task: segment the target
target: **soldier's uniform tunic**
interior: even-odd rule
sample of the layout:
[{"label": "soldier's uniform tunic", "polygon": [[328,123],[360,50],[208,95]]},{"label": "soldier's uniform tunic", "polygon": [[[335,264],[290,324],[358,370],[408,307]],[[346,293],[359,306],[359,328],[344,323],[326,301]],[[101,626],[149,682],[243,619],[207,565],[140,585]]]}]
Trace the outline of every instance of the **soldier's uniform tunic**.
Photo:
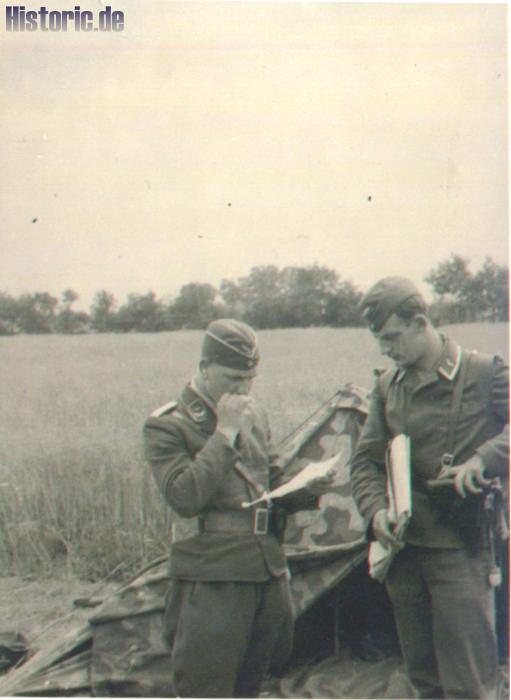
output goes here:
[{"label": "soldier's uniform tunic", "polygon": [[[272,449],[267,417],[259,407],[253,426],[248,434],[242,430],[233,447],[222,434],[215,432],[217,420],[214,406],[193,382],[186,387],[177,403],[149,418],[144,428],[146,454],[161,492],[172,509],[182,517],[199,517],[199,534],[172,544],[170,559],[171,584],[165,619],[167,639],[172,646],[172,669],[176,694],[187,697],[254,697],[258,695],[262,679],[272,665],[279,666],[286,661],[291,649],[293,618],[286,563],[282,547],[271,527],[265,528],[265,513],[260,513],[256,523],[254,509],[242,509],[242,502],[251,501],[275,485],[283,475]],[[303,492],[286,501],[288,510],[317,507],[317,499]]]},{"label": "soldier's uniform tunic", "polygon": [[[371,523],[376,511],[387,508],[384,457],[388,440],[403,432],[411,437],[413,516],[404,537],[406,545],[393,562],[387,578],[387,587],[392,600],[403,653],[409,676],[420,697],[481,698],[491,697],[495,690],[497,663],[493,592],[488,581],[488,552],[484,550],[472,556],[455,526],[433,503],[426,488],[426,480],[436,478],[446,445],[453,389],[468,355],[451,341],[444,339],[444,350],[437,364],[428,376],[420,376],[414,367],[392,370],[386,397],[382,395],[381,378],[374,390],[368,418],[351,463],[353,493],[371,537]],[[471,354],[455,435],[454,464],[461,464],[478,452],[490,477],[508,473],[508,369],[499,358]]]}]

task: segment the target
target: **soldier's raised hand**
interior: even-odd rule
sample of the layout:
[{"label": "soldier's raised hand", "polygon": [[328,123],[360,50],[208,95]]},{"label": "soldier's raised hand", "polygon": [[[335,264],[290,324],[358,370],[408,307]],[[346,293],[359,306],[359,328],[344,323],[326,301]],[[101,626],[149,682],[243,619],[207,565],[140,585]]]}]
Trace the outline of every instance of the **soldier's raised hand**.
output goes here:
[{"label": "soldier's raised hand", "polygon": [[218,419],[217,426],[217,431],[221,433],[233,444],[244,423],[251,422],[253,399],[247,395],[229,394],[224,394],[220,399],[217,405],[217,415]]}]

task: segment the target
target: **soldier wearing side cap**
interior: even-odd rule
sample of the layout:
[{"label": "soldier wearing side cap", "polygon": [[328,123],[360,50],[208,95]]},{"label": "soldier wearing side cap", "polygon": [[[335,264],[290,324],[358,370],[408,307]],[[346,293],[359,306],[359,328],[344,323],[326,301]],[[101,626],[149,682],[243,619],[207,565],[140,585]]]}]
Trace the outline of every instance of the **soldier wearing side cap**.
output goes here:
[{"label": "soldier wearing side cap", "polygon": [[[409,279],[392,277],[378,281],[361,301],[361,310],[383,354],[391,357],[396,367],[378,374],[368,417],[351,462],[353,494],[366,523],[368,536],[398,550],[385,581],[391,598],[407,674],[419,698],[495,698],[497,682],[497,645],[495,626],[492,550],[493,532],[481,521],[463,519],[462,514],[481,513],[482,494],[497,478],[508,477],[508,369],[500,358],[465,351],[438,331],[430,321],[424,300]],[[397,540],[387,516],[385,453],[389,440],[403,432],[411,439],[412,517],[402,542]],[[438,479],[452,481],[449,487],[437,491]]]},{"label": "soldier wearing side cap", "polygon": [[243,509],[242,502],[251,502],[278,484],[283,475],[273,448],[266,413],[249,395],[259,359],[256,336],[248,325],[231,319],[221,319],[211,323],[206,330],[197,374],[184,389],[178,401],[170,403],[153,413],[144,426],[145,452],[160,490],[174,512],[186,518],[198,516],[199,534],[172,543],[170,559],[171,583],[164,620],[165,636],[172,649],[171,665],[175,692],[180,697],[257,697],[263,680],[270,668],[282,666],[291,651],[293,618],[286,562],[280,541],[283,513],[318,507],[318,497],[330,487],[332,481],[327,478],[311,482],[306,489],[282,499],[279,508],[266,506]]}]

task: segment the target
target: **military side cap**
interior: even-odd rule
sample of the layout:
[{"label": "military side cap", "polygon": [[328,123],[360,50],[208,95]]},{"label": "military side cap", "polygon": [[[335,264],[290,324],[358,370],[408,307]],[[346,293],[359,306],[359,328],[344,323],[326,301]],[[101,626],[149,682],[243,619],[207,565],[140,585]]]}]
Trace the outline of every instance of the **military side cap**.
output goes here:
[{"label": "military side cap", "polygon": [[259,355],[256,336],[252,328],[245,323],[232,319],[219,319],[210,323],[206,330],[202,348],[202,359],[235,369],[248,370],[256,366],[259,360]]},{"label": "military side cap", "polygon": [[402,303],[413,297],[417,297],[421,298],[421,294],[409,279],[402,277],[388,277],[379,281],[365,294],[360,303],[360,309],[372,332],[377,332],[384,326],[386,322]]}]

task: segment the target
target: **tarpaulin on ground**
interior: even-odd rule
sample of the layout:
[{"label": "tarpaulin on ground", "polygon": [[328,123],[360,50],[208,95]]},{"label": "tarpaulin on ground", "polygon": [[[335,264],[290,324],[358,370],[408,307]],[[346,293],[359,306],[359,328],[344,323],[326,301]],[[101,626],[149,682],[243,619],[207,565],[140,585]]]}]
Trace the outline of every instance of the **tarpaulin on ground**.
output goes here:
[{"label": "tarpaulin on ground", "polygon": [[[84,627],[38,653],[24,665],[8,675],[0,686],[0,695],[111,695],[156,697],[171,695],[169,651],[162,641],[162,616],[168,584],[168,562],[164,558],[147,568],[103,602]],[[291,477],[310,461],[320,461],[337,455],[335,491],[322,497],[321,510],[298,513],[290,517],[286,531],[285,547],[292,574],[291,585],[298,619],[311,610],[318,600],[339,586],[367,558],[361,518],[351,496],[348,461],[365,419],[367,408],[367,394],[348,384],[298,428],[281,448],[282,463]],[[321,680],[309,674],[288,677],[294,694],[298,698],[297,678],[308,677],[303,686],[321,689]],[[175,518],[176,537],[182,537],[195,528],[194,521]],[[394,671],[393,663],[389,662],[387,671]],[[350,653],[342,649],[337,658]],[[362,697],[374,697],[366,693],[367,682]]]}]

